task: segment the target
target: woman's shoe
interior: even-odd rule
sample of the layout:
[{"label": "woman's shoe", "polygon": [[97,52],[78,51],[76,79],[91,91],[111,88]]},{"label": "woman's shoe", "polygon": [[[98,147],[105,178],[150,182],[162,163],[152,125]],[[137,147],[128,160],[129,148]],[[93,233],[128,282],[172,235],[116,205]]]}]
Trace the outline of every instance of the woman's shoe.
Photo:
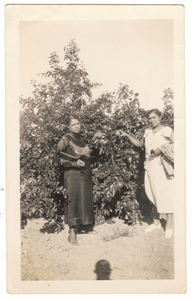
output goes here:
[{"label": "woman's shoe", "polygon": [[93,235],[99,233],[95,230],[90,230],[92,231],[88,231],[85,233]]},{"label": "woman's shoe", "polygon": [[72,239],[69,237],[68,236],[68,240],[72,245],[76,245],[77,247],[78,243],[77,239]]},{"label": "woman's shoe", "polygon": [[165,232],[166,238],[170,239],[172,237],[173,233],[173,229],[166,229],[166,234]]},{"label": "woman's shoe", "polygon": [[161,228],[161,224],[160,222],[158,226],[157,227],[154,223],[152,224],[147,228],[146,227],[145,232],[151,232],[155,230],[156,229],[160,229]]}]

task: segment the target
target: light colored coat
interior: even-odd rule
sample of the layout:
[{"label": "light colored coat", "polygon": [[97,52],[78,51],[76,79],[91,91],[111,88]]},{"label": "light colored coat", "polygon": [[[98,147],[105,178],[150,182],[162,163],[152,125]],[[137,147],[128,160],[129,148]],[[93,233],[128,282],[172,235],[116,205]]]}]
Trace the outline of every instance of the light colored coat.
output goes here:
[{"label": "light colored coat", "polygon": [[173,176],[174,174],[174,145],[172,144],[164,144],[166,145],[162,145],[159,149],[160,150],[162,155],[161,156],[161,161],[165,169],[165,170],[169,176]]}]

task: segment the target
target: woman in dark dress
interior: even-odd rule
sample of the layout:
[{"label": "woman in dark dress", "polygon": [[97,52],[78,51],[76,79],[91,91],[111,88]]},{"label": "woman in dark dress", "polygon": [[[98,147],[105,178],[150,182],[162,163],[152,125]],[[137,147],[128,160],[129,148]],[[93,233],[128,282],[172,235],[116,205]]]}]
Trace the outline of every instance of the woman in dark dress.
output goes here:
[{"label": "woman in dark dress", "polygon": [[[90,164],[91,152],[89,148],[81,138],[79,133],[81,128],[79,120],[74,116],[70,116],[66,122],[69,129],[68,133],[64,135],[58,144],[57,148],[57,152],[60,153],[60,165],[64,166],[64,186],[68,193],[68,199],[67,203],[65,207],[65,221],[69,227],[69,234],[68,241],[74,245],[78,243],[77,240],[76,233],[78,229],[81,225],[86,225],[93,224],[94,218],[94,214],[93,197],[92,188],[91,171]],[[63,151],[66,155],[62,157],[62,153]],[[74,159],[70,157],[71,155]]]}]

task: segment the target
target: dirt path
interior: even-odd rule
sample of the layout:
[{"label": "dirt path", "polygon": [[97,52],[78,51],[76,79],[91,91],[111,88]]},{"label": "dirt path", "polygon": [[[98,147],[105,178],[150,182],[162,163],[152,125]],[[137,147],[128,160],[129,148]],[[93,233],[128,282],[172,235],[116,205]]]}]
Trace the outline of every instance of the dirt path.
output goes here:
[{"label": "dirt path", "polygon": [[29,220],[27,225],[21,232],[21,268],[22,280],[96,280],[95,265],[101,260],[106,260],[110,265],[111,270],[110,277],[111,280],[146,279],[174,279],[174,238],[166,239],[163,228],[150,233],[145,233],[144,230],[148,225],[144,222],[142,226],[129,227],[120,220],[116,219],[114,225],[106,224],[96,226],[97,234],[93,235],[89,234],[78,234],[79,246],[73,246],[67,241],[68,231],[67,226],[63,231],[58,234],[51,234],[39,232],[44,223],[44,219]]}]

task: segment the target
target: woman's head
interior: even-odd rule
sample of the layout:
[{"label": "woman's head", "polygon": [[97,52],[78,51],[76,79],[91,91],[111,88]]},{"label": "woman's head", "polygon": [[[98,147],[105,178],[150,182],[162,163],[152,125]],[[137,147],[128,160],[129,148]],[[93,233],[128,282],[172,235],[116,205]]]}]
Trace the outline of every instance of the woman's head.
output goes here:
[{"label": "woman's head", "polygon": [[153,109],[149,111],[148,114],[148,119],[149,123],[153,128],[157,127],[160,123],[161,119],[161,112],[157,109]]},{"label": "woman's head", "polygon": [[73,115],[71,115],[67,117],[66,120],[66,124],[69,129],[69,131],[76,133],[79,133],[81,127],[80,122],[77,116]]}]

